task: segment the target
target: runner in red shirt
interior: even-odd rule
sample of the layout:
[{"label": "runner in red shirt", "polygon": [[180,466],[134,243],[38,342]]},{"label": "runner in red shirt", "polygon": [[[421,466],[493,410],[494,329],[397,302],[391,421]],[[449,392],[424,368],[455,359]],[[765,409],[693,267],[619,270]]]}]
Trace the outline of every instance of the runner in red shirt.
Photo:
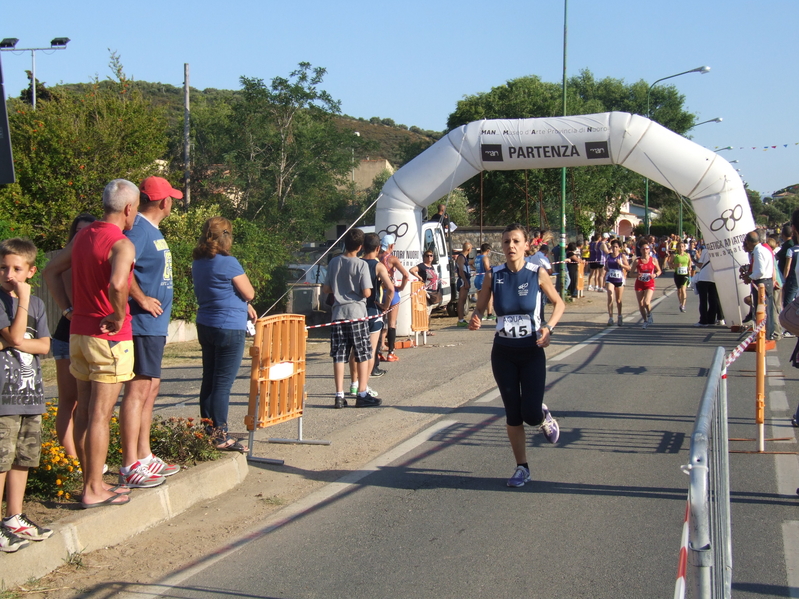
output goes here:
[{"label": "runner in red shirt", "polygon": [[637,277],[635,283],[635,290],[639,308],[643,320],[642,328],[646,329],[648,325],[653,324],[653,319],[651,311],[651,300],[653,296],[655,288],[655,278],[661,274],[661,269],[657,261],[651,254],[651,247],[649,242],[643,242],[640,248],[641,252],[641,256],[634,261],[633,268],[633,272],[637,272]]}]

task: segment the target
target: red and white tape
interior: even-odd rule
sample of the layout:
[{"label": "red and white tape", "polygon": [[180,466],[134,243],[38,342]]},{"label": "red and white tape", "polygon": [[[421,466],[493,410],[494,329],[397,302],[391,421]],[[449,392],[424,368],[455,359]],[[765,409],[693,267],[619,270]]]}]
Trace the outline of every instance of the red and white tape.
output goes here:
[{"label": "red and white tape", "polygon": [[766,324],[765,318],[760,324],[755,327],[750,335],[733,350],[727,357],[725,361],[725,366],[728,367],[738,358],[755,339],[756,335],[764,328]]},{"label": "red and white tape", "polygon": [[674,599],[684,599],[686,590],[686,583],[687,561],[689,537],[690,500],[686,503],[686,507],[679,554],[677,577],[675,586]]},{"label": "red and white tape", "polygon": [[316,325],[306,326],[305,330],[327,327],[340,324],[365,321],[381,318],[396,308],[404,302],[410,299],[415,295],[426,289],[422,286],[420,289],[404,298],[399,302],[385,311],[379,314],[371,316],[356,319],[333,321],[333,322]]}]

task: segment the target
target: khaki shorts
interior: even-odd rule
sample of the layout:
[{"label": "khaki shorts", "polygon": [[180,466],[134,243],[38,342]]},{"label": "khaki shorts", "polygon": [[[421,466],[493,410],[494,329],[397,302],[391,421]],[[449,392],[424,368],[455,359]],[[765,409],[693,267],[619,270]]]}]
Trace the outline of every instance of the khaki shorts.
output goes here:
[{"label": "khaki shorts", "polygon": [[116,383],[125,382],[133,378],[134,352],[132,340],[118,341],[110,341],[89,336],[72,334],[70,338],[70,371],[75,378],[82,381],[90,381],[102,383]]},{"label": "khaki shorts", "polygon": [[10,416],[0,416],[0,472],[8,472],[13,465],[24,468],[34,468],[39,466],[41,450],[41,415],[14,415]]}]

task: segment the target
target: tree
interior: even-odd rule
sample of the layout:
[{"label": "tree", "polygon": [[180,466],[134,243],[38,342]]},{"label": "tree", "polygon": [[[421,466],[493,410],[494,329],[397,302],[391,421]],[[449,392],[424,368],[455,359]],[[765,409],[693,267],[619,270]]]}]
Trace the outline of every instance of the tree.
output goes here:
[{"label": "tree", "polygon": [[[525,222],[529,207],[532,226],[545,226],[558,221],[561,194],[559,169],[546,170],[486,172],[482,179],[486,220],[494,225],[515,221]],[[643,196],[644,178],[614,165],[570,169],[567,184],[567,219],[584,235],[596,228],[605,228],[616,219],[621,204],[631,195]],[[562,114],[562,85],[544,82],[535,75],[512,80],[487,92],[469,96],[460,101],[446,123],[449,129],[480,119],[552,117]],[[567,105],[569,114],[587,114],[612,111],[624,111],[641,114],[645,113],[648,84],[642,81],[632,84],[610,77],[597,82],[590,71],[585,70],[570,79],[567,86]],[[685,133],[693,124],[695,116],[683,109],[684,98],[672,86],[658,86],[652,90],[651,112],[654,120],[679,133]],[[479,205],[481,183],[476,177],[463,185],[472,208]],[[539,222],[537,206],[543,204],[548,223]],[[659,198],[668,191],[653,184],[650,193]]]},{"label": "tree", "polygon": [[262,79],[241,77],[243,89],[230,117],[232,147],[226,155],[230,170],[231,187],[235,188],[235,209],[238,216],[264,223],[284,232],[287,237],[300,240],[321,236],[326,226],[340,214],[349,197],[339,186],[344,184],[352,166],[353,146],[357,141],[351,134],[336,127],[333,116],[340,112],[339,103],[319,87],[326,73],[325,69],[304,62],[286,78],[276,76],[267,86]]},{"label": "tree", "polygon": [[126,178],[137,183],[146,176],[159,172],[156,161],[164,156],[166,148],[165,123],[161,115],[136,93],[131,93],[130,82],[124,74],[118,56],[112,53],[111,66],[114,76],[111,85],[101,87],[97,79],[85,93],[77,94],[51,87],[49,100],[38,100],[35,113],[21,99],[8,100],[9,123],[14,151],[15,168],[18,182],[0,189],[0,219],[16,224],[21,235],[29,236],[40,248],[47,250],[61,248],[65,242],[68,228],[75,215],[82,212],[100,213],[102,189],[111,179]]}]

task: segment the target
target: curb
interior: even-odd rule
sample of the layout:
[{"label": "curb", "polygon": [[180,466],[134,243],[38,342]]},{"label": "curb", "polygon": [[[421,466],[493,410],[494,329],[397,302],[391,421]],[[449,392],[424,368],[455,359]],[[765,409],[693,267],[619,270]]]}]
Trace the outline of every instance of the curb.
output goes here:
[{"label": "curb", "polygon": [[176,475],[155,489],[134,490],[131,501],[126,505],[79,511],[51,524],[54,535],[45,541],[34,542],[15,553],[4,554],[0,559],[0,590],[11,588],[42,577],[60,567],[75,553],[92,551],[105,547],[116,545],[141,532],[178,515],[199,502],[219,496],[243,482],[248,472],[246,454],[226,455],[215,461],[201,464]]}]

